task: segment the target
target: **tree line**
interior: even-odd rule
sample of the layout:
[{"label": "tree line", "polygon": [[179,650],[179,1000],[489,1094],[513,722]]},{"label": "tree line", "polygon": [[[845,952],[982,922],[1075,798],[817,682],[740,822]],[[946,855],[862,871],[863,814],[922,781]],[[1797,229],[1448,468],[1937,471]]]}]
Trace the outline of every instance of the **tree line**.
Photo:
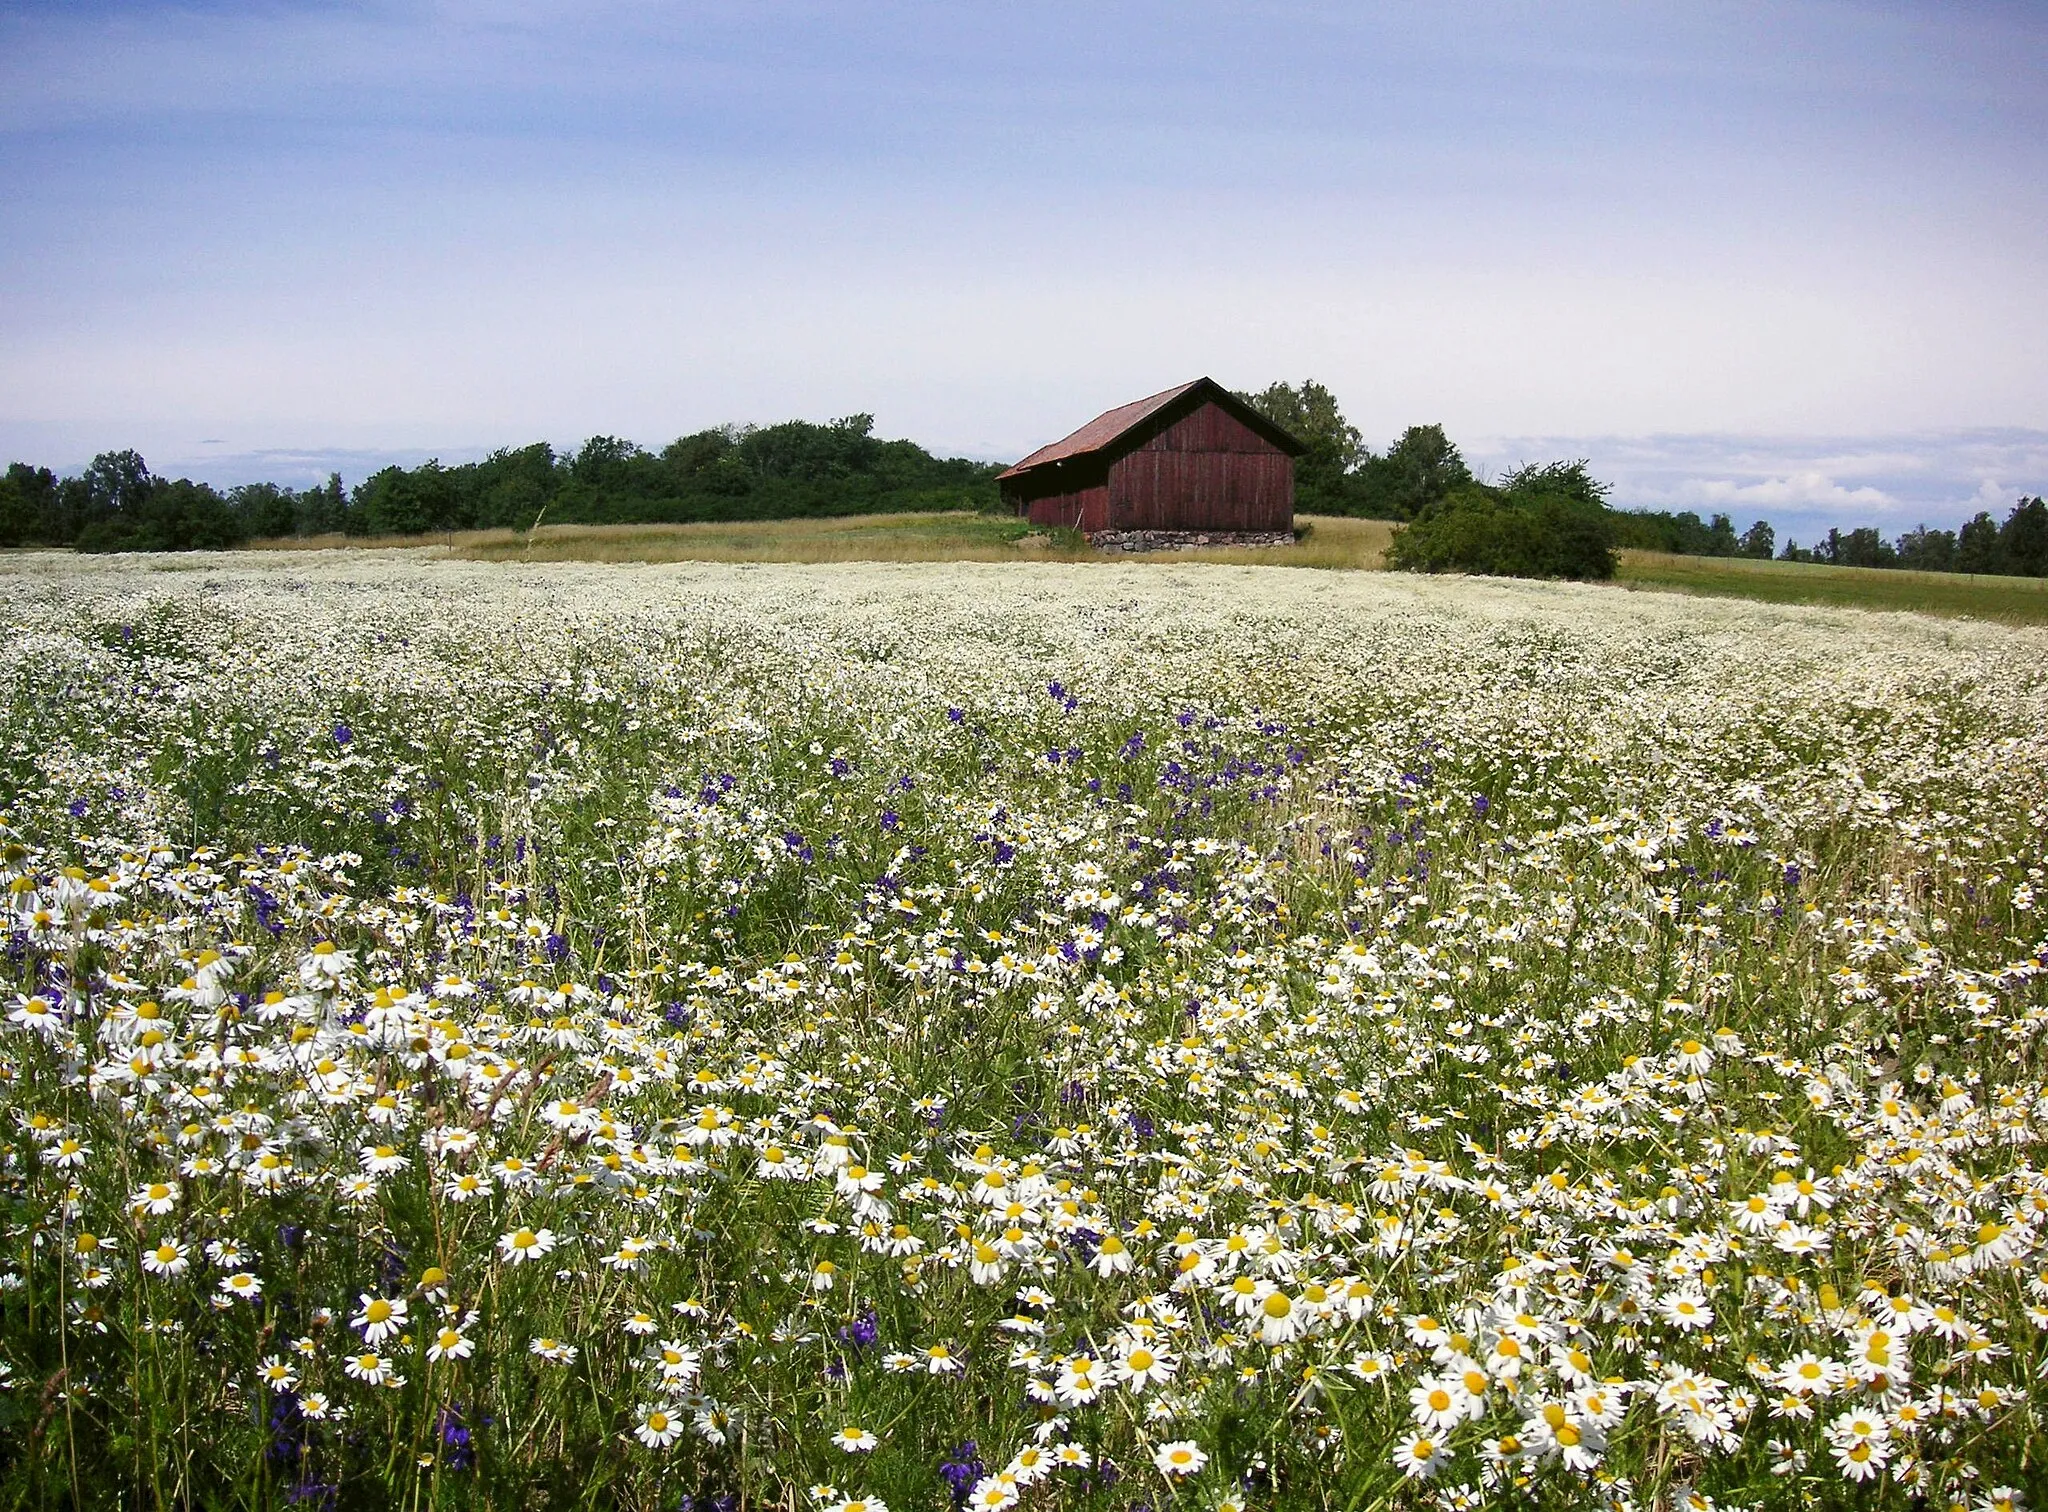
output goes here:
[{"label": "tree line", "polygon": [[1611,577],[1618,548],[1683,554],[1952,572],[2048,576],[2048,502],[2022,497],[2002,525],[1983,511],[1955,532],[1919,526],[1888,542],[1874,526],[1832,531],[1809,548],[1788,540],[1780,551],[1770,522],[1758,519],[1738,534],[1731,516],[1613,508],[1609,486],[1590,477],[1585,460],[1523,466],[1491,482],[1477,479],[1440,425],[1409,426],[1382,454],[1371,451],[1326,387],[1312,379],[1298,386],[1282,383],[1238,396],[1301,439],[1307,449],[1296,463],[1297,510],[1407,522],[1389,557],[1397,566],[1535,576]]},{"label": "tree line", "polygon": [[475,463],[385,467],[348,489],[337,474],[306,490],[256,482],[224,490],[190,480],[157,478],[135,451],[102,453],[79,475],[61,478],[49,469],[15,462],[0,481],[0,545],[72,546],[86,551],[207,549],[287,536],[417,534],[499,526],[525,530],[539,523],[667,523],[986,508],[996,506],[998,465],[935,457],[912,441],[875,438],[872,416],[861,414],[823,424],[795,420],[762,427],[719,427],[684,436],[655,453],[611,435],[592,437],[571,453],[543,443],[499,451]]},{"label": "tree line", "polygon": [[[998,508],[997,465],[935,456],[911,441],[875,438],[872,415],[860,414],[822,424],[803,421],[703,429],[653,452],[614,436],[594,436],[569,453],[540,442],[454,466],[385,467],[347,489],[338,474],[304,490],[257,482],[230,488],[155,476],[134,450],[103,453],[76,477],[17,462],[0,479],[0,546],[49,545],[92,551],[221,548],[263,538],[424,534],[493,527],[527,530],[540,523],[669,523]],[[2002,524],[1982,512],[1956,531],[1918,527],[1888,542],[1874,527],[1833,530],[1809,548],[1790,541],[1777,551],[1773,527],[1760,519],[1738,534],[1729,515],[1616,509],[1584,459],[1524,466],[1492,481],[1477,478],[1440,424],[1410,426],[1382,453],[1368,448],[1327,387],[1312,380],[1239,395],[1305,444],[1295,469],[1298,511],[1403,521],[1393,552],[1396,564],[1438,570],[1572,577],[1611,577],[1617,549],[1943,571],[2048,576],[2048,503],[2022,498]]]},{"label": "tree line", "polygon": [[1983,510],[1955,531],[1916,527],[1888,543],[1876,528],[1832,529],[1809,549],[1789,541],[1780,559],[1854,566],[1946,572],[2048,577],[2048,501],[2034,497],[2020,499],[2001,524]]}]

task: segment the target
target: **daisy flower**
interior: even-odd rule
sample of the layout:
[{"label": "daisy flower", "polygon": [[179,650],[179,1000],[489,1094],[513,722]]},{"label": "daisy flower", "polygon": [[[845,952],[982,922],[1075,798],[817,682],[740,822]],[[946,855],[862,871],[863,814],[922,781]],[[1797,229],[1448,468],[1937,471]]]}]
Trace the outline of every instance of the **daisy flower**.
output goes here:
[{"label": "daisy flower", "polygon": [[131,1198],[130,1207],[135,1213],[156,1216],[168,1214],[175,1208],[180,1196],[180,1185],[175,1182],[157,1182],[141,1186]]},{"label": "daisy flower", "polygon": [[1126,1340],[1113,1367],[1118,1379],[1135,1391],[1141,1391],[1148,1385],[1163,1385],[1171,1378],[1177,1368],[1177,1362],[1170,1356],[1156,1351],[1143,1341]]},{"label": "daisy flower", "polygon": [[259,1377],[270,1390],[280,1393],[292,1390],[299,1378],[294,1368],[280,1356],[273,1355],[265,1358],[259,1368]]},{"label": "daisy flower", "polygon": [[1669,1323],[1683,1331],[1692,1331],[1707,1328],[1713,1321],[1715,1316],[1705,1297],[1698,1292],[1682,1291],[1667,1295],[1659,1305],[1659,1311]]},{"label": "daisy flower", "polygon": [[1300,1307],[1283,1291],[1276,1289],[1265,1297],[1258,1310],[1260,1338],[1269,1346],[1277,1346],[1295,1339],[1302,1332],[1307,1316],[1306,1311]]},{"label": "daisy flower", "polygon": [[1199,1473],[1208,1461],[1208,1456],[1195,1441],[1172,1441],[1161,1445],[1152,1456],[1156,1468],[1163,1474],[1173,1477],[1184,1477]]},{"label": "daisy flower", "polygon": [[1470,1396],[1458,1382],[1445,1378],[1427,1377],[1409,1391],[1412,1416],[1419,1427],[1441,1434],[1455,1428],[1467,1415]]},{"label": "daisy flower", "polygon": [[503,1255],[514,1263],[523,1263],[543,1257],[557,1245],[557,1238],[551,1230],[544,1228],[538,1230],[522,1227],[504,1234],[498,1241],[498,1248]]},{"label": "daisy flower", "polygon": [[366,1344],[379,1345],[386,1339],[402,1332],[407,1319],[408,1305],[404,1299],[383,1299],[366,1294],[359,1294],[359,1311],[350,1323],[361,1332]]},{"label": "daisy flower", "polygon": [[684,1425],[680,1417],[661,1407],[653,1407],[642,1412],[634,1430],[635,1436],[649,1448],[666,1449],[682,1434]]},{"label": "daisy flower", "polygon": [[394,1362],[374,1351],[366,1351],[349,1357],[345,1362],[346,1374],[371,1386],[395,1386],[403,1384],[403,1378],[397,1375]]},{"label": "daisy flower", "polygon": [[1440,1439],[1430,1434],[1416,1433],[1403,1440],[1396,1448],[1393,1456],[1394,1462],[1407,1478],[1431,1479],[1446,1459],[1445,1447]]}]

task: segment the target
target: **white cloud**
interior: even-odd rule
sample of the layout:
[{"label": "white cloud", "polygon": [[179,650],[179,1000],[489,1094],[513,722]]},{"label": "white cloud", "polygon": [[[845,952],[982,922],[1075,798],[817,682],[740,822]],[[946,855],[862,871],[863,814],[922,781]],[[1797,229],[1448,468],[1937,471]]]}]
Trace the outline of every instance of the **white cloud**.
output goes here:
[{"label": "white cloud", "polygon": [[1665,501],[1673,505],[1723,508],[1784,509],[1791,508],[1852,513],[1888,512],[1898,507],[1899,501],[1885,490],[1869,485],[1851,487],[1818,470],[1802,470],[1747,483],[1724,479],[1688,479],[1663,492]]}]

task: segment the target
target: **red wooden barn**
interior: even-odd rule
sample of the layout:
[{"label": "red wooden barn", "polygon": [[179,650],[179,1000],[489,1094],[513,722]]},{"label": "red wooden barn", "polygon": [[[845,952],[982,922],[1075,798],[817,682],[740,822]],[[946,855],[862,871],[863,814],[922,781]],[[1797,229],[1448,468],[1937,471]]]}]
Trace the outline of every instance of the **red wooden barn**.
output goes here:
[{"label": "red wooden barn", "polygon": [[1298,440],[1211,379],[1201,378],[1102,414],[1062,440],[1034,452],[998,476],[1004,502],[1039,526],[1081,529],[1102,545],[1180,545],[1195,535],[1217,542],[1291,538],[1293,529],[1293,459],[1305,449]]}]

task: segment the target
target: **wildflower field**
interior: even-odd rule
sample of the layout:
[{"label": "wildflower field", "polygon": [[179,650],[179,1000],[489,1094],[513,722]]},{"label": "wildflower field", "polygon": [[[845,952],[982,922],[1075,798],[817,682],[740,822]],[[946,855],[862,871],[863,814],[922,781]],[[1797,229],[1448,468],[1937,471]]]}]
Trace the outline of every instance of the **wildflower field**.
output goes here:
[{"label": "wildflower field", "polygon": [[0,878],[8,889],[0,1074],[0,1505],[891,1509],[2016,1506],[2048,1477],[2039,1388],[2048,1351],[2043,829],[2048,809],[2048,633],[2035,629],[1541,585],[1180,565],[543,566],[299,553],[145,562],[14,556],[1,563]]}]

